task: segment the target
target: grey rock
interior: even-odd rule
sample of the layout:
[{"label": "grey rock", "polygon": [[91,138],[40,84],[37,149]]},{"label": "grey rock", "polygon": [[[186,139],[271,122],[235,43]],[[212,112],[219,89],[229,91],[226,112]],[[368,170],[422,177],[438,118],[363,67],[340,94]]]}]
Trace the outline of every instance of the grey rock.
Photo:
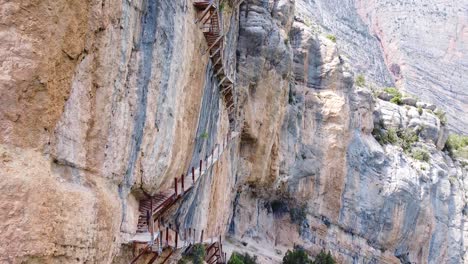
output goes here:
[{"label": "grey rock", "polygon": [[416,106],[417,100],[415,98],[409,97],[405,97],[401,99],[402,104],[406,105],[415,106]]},{"label": "grey rock", "polygon": [[378,98],[386,101],[390,101],[394,96],[386,92],[382,91],[378,93]]},{"label": "grey rock", "polygon": [[425,108],[431,110],[431,111],[435,111],[437,107],[436,105],[432,104],[427,104]]},{"label": "grey rock", "polygon": [[427,103],[418,101],[416,104],[416,107],[420,107],[425,109],[427,107]]}]

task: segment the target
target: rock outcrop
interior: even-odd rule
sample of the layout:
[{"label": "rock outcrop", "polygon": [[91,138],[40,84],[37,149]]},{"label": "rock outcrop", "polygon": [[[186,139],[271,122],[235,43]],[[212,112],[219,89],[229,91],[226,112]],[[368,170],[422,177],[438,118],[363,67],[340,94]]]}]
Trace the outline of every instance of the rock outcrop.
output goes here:
[{"label": "rock outcrop", "polygon": [[[331,251],[340,263],[460,263],[464,261],[466,249],[465,243],[466,171],[460,163],[454,163],[448,155],[441,151],[447,135],[446,129],[430,109],[421,111],[414,106],[405,105],[401,106],[377,99],[369,89],[355,87],[349,60],[342,56],[340,47],[318,30],[303,17],[297,17],[289,34],[289,39],[293,53],[293,80],[290,85],[281,130],[274,130],[274,137],[247,137],[255,139],[253,144],[246,140],[250,151],[266,144],[273,138],[279,137],[279,148],[275,148],[275,143],[261,153],[270,153],[269,158],[277,162],[253,173],[251,167],[250,156],[242,156],[240,179],[246,179],[234,204],[234,212],[230,231],[233,247],[258,255],[264,263],[278,263],[287,249],[299,244],[314,255],[324,248]],[[418,138],[410,147],[416,150],[421,148],[430,153],[430,162],[418,160],[398,146],[378,144],[372,132],[380,126],[385,129],[406,130],[416,131]],[[268,127],[267,120],[261,116],[257,121]],[[274,8],[267,13],[275,13]]]},{"label": "rock outcrop", "polygon": [[468,6],[466,1],[445,1],[429,4],[425,0],[409,1],[386,1],[376,0],[368,1],[356,0],[355,3],[357,12],[373,34],[378,38],[385,60],[386,64],[398,86],[424,100],[437,105],[447,111],[449,118],[449,125],[451,129],[460,133],[468,133],[468,91],[467,87],[468,79],[466,73],[468,69],[468,48],[466,44],[468,40]]}]

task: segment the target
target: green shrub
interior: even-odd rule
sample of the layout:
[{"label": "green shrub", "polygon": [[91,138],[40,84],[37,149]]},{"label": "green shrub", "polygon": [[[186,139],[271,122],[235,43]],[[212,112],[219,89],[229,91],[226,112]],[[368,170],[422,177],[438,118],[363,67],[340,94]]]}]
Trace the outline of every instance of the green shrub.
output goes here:
[{"label": "green shrub", "polygon": [[393,96],[393,98],[389,101],[392,103],[396,103],[394,104],[401,105],[402,103],[402,94],[397,88],[393,87],[387,87],[383,89],[385,90],[384,91],[389,94]]},{"label": "green shrub", "polygon": [[313,260],[313,264],[335,264],[336,262],[333,257],[332,257],[330,252],[326,253],[323,251],[321,251],[316,257],[314,261]]},{"label": "green shrub", "polygon": [[313,263],[309,258],[308,254],[301,248],[296,248],[292,251],[288,250],[283,258],[283,264],[313,264]]},{"label": "green shrub", "polygon": [[434,113],[438,118],[440,121],[441,125],[445,126],[447,124],[447,120],[446,113],[441,110],[437,109]]},{"label": "green shrub", "polygon": [[392,144],[394,145],[398,143],[399,140],[396,129],[390,128],[389,129],[383,132],[382,135],[381,141],[385,144]]},{"label": "green shrub", "polygon": [[411,157],[415,159],[420,161],[429,162],[430,160],[430,155],[427,150],[422,149],[418,148],[411,151]]},{"label": "green shrub", "polygon": [[292,208],[290,210],[290,218],[293,223],[300,225],[306,220],[307,210],[307,208],[304,204],[303,206]]},{"label": "green shrub", "polygon": [[183,257],[179,260],[178,260],[177,264],[188,264],[190,260],[186,257]]},{"label": "green shrub", "polygon": [[199,136],[203,139],[207,139],[208,137],[208,133],[206,132],[204,132]]},{"label": "green shrub", "polygon": [[468,159],[468,136],[455,134],[450,134],[445,144],[445,148],[444,149],[448,151],[451,157],[455,158],[456,157],[460,157],[466,159]]},{"label": "green shrub", "polygon": [[385,92],[389,94],[394,96],[398,96],[402,97],[402,93],[396,88],[394,87],[387,87],[383,89]]},{"label": "green shrub", "polygon": [[390,102],[395,104],[400,105],[402,104],[401,98],[402,97],[397,96],[393,97],[390,101]]},{"label": "green shrub", "polygon": [[361,74],[357,76],[355,82],[356,85],[360,87],[364,87],[366,82],[365,79],[365,77]]},{"label": "green shrub", "polygon": [[414,131],[410,130],[406,129],[408,130],[398,130],[397,133],[399,139],[399,144],[406,153],[407,153],[411,150],[412,144],[418,141],[419,139],[419,137]]},{"label": "green shrub", "polygon": [[423,113],[423,108],[420,106],[417,107],[417,108],[419,115],[422,115]]},{"label": "green shrub", "polygon": [[201,244],[195,244],[187,255],[183,256],[183,258],[178,261],[178,264],[184,264],[190,262],[192,262],[194,264],[203,264],[206,254],[205,247]]},{"label": "green shrub", "polygon": [[228,262],[228,264],[244,264],[244,263],[237,253],[233,253],[230,258]]},{"label": "green shrub", "polygon": [[326,36],[328,39],[335,43],[336,43],[336,36],[330,34]]},{"label": "green shrub", "polygon": [[228,264],[256,264],[257,262],[257,257],[255,256],[251,256],[247,253],[246,253],[243,255],[237,252],[233,252],[228,262]]},{"label": "green shrub", "polygon": [[455,184],[457,181],[457,177],[455,176],[450,176],[448,179],[451,185],[455,185]]},{"label": "green shrub", "polygon": [[372,133],[376,139],[381,145],[390,144],[394,145],[399,146],[403,149],[405,153],[410,153],[413,144],[419,141],[419,137],[417,133],[409,129],[403,130],[398,130],[391,128],[387,130],[381,129],[376,127]]}]

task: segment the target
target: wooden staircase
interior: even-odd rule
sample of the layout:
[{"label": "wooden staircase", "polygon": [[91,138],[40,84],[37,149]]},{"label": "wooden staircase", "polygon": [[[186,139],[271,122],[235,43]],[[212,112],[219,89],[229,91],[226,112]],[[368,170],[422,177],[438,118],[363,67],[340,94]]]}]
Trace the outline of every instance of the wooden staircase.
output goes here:
[{"label": "wooden staircase", "polygon": [[[161,252],[165,250],[173,251],[187,246],[195,241],[196,230],[192,229],[186,229],[179,233],[179,230],[174,230],[170,227],[164,227],[164,223],[160,223],[161,216],[168,210],[181,198],[187,194],[201,177],[210,171],[211,167],[215,165],[220,159],[225,150],[229,148],[230,144],[240,135],[236,132],[229,132],[227,136],[223,138],[222,143],[216,144],[211,153],[204,161],[200,160],[198,168],[192,167],[186,175],[179,178],[174,178],[174,188],[168,189],[146,199],[140,201],[137,231],[135,235],[132,239],[136,254],[131,263],[136,263],[144,254],[155,254],[153,262],[161,256]],[[203,241],[203,230],[200,241]]]},{"label": "wooden staircase", "polygon": [[213,66],[216,77],[217,76],[219,83],[219,87],[224,100],[229,117],[231,128],[234,124],[236,100],[234,90],[234,83],[228,75],[225,69],[223,57],[224,45],[224,38],[222,18],[219,8],[219,0],[205,0],[203,1],[195,1],[194,6],[201,12],[199,17],[195,22],[200,24],[200,28],[202,31],[206,40],[208,47],[206,51],[209,53]]},{"label": "wooden staircase", "polygon": [[226,254],[227,253],[223,253],[222,247],[221,238],[218,239],[220,240],[210,244],[206,247],[205,246],[206,255],[205,262],[209,264],[222,263],[227,263]]}]

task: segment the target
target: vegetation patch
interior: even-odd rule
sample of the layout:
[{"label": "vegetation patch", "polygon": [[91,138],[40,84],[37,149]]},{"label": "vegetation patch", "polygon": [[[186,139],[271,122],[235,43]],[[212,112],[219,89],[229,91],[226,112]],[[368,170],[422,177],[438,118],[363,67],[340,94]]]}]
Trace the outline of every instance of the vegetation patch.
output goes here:
[{"label": "vegetation patch", "polygon": [[448,151],[450,156],[453,158],[457,158],[468,159],[468,136],[464,135],[454,134],[450,134],[447,140],[445,145],[444,150]]},{"label": "vegetation patch", "polygon": [[419,137],[417,133],[411,130],[407,129],[405,130],[399,130],[397,131],[397,135],[400,140],[399,139],[399,144],[406,153],[410,152],[412,148],[412,145],[418,141],[419,139]]},{"label": "vegetation patch", "polygon": [[387,130],[382,129],[378,128],[375,128],[373,132],[373,134],[377,141],[382,145],[390,144],[395,145],[397,144],[399,139],[397,133],[395,129],[391,128],[390,128]]},{"label": "vegetation patch", "polygon": [[223,12],[223,11],[225,7],[225,2],[223,1],[222,0],[219,6],[219,11],[222,12]]},{"label": "vegetation patch", "polygon": [[423,108],[420,106],[418,106],[417,109],[420,116],[423,114]]},{"label": "vegetation patch", "polygon": [[308,254],[305,251],[305,250],[299,247],[296,247],[293,251],[289,250],[288,250],[283,258],[283,264],[311,264],[313,263],[309,258]]},{"label": "vegetation patch", "polygon": [[366,81],[364,75],[361,74],[357,76],[355,82],[356,85],[360,87],[364,87],[366,83]]},{"label": "vegetation patch", "polygon": [[336,36],[330,34],[326,36],[327,38],[328,39],[335,43],[336,43]]},{"label": "vegetation patch", "polygon": [[192,248],[189,253],[183,256],[178,262],[178,264],[184,264],[188,263],[199,264],[203,264],[206,254],[205,247],[201,244],[195,244]]},{"label": "vegetation patch", "polygon": [[204,132],[199,136],[203,139],[207,139],[208,137],[208,133],[206,132]]},{"label": "vegetation patch", "polygon": [[393,97],[390,101],[390,102],[395,104],[400,105],[402,104],[402,94],[397,88],[393,87],[388,87],[384,88],[384,91],[389,94],[393,96]]},{"label": "vegetation patch", "polygon": [[243,254],[241,254],[237,252],[233,252],[228,262],[228,264],[256,264],[257,262],[257,257],[255,256],[251,256],[247,253]]},{"label": "vegetation patch", "polygon": [[457,177],[455,176],[450,176],[448,179],[451,185],[455,185],[457,181]]},{"label": "vegetation patch", "polygon": [[296,224],[301,225],[306,221],[307,211],[307,207],[304,205],[303,205],[299,207],[294,207],[290,209],[289,214],[290,212],[290,218],[292,222]]},{"label": "vegetation patch", "polygon": [[387,130],[379,128],[374,128],[373,134],[376,139],[381,145],[390,144],[394,145],[399,146],[403,149],[404,153],[415,159],[420,161],[429,162],[431,157],[429,152],[425,149],[421,148],[414,148],[414,144],[419,141],[418,133],[412,130],[408,129],[398,129],[398,130],[391,128]]},{"label": "vegetation patch", "polygon": [[330,252],[326,253],[323,251],[321,251],[316,257],[314,261],[313,260],[313,264],[335,264],[336,262],[332,256]]},{"label": "vegetation patch", "polygon": [[283,259],[283,264],[336,264],[336,262],[332,256],[330,252],[326,253],[322,250],[315,258],[315,260],[311,260],[308,255],[303,248],[299,247],[295,247],[293,251],[289,250],[286,253]]},{"label": "vegetation patch", "polygon": [[439,109],[437,109],[434,113],[438,118],[440,121],[441,125],[445,126],[447,124],[447,120],[446,113]]},{"label": "vegetation patch", "polygon": [[424,149],[419,148],[411,151],[411,157],[415,159],[420,161],[429,162],[430,160],[430,155],[428,151]]}]

